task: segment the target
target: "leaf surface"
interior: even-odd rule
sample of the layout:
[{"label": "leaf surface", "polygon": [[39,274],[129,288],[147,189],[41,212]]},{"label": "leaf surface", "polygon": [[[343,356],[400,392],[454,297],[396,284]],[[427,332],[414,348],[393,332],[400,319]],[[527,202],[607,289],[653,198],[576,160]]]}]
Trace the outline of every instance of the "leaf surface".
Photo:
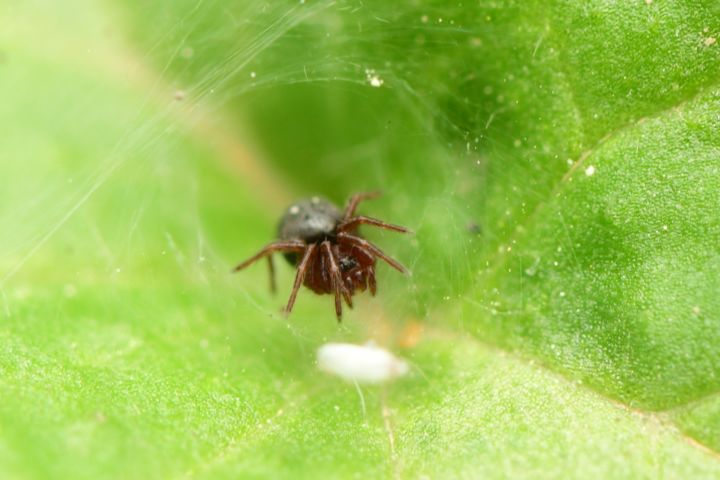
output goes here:
[{"label": "leaf surface", "polygon": [[[4,478],[212,478],[265,477],[712,478],[720,475],[719,436],[720,216],[720,53],[717,2],[483,2],[465,5],[442,2],[402,6],[377,2],[101,2],[86,0],[58,3],[39,0],[2,7],[8,28],[0,32],[0,178],[0,319],[0,471]],[[368,230],[367,235],[414,270],[409,279],[380,266],[378,298],[360,297],[340,328],[334,323],[331,300],[303,291],[290,321],[279,315],[294,272],[278,262],[280,296],[269,295],[263,264],[231,276],[229,269],[271,239],[279,213],[294,198],[319,192],[340,203],[352,192],[377,189],[386,196],[362,206],[362,212],[413,228],[413,238]],[[412,362],[412,375],[386,387],[356,389],[315,370],[314,351],[327,340],[362,343],[371,337]]]}]

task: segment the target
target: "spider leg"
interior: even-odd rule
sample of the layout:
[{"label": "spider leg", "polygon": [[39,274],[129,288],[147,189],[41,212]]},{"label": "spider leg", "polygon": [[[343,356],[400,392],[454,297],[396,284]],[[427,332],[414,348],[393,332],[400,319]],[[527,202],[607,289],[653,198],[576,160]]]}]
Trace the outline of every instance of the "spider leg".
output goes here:
[{"label": "spider leg", "polygon": [[365,216],[356,216],[342,222],[337,228],[338,231],[351,231],[361,224],[376,226],[383,229],[390,230],[402,233],[411,233],[410,229],[397,225],[387,223],[377,219]]},{"label": "spider leg", "polygon": [[331,283],[334,290],[335,304],[336,315],[338,322],[341,322],[342,314],[342,302],[340,292],[340,286],[336,274],[337,270],[337,266],[334,260],[331,250],[329,242],[325,241],[327,242],[323,242],[322,246],[325,252],[330,263],[331,275]]},{"label": "spider leg", "polygon": [[351,197],[345,210],[343,221],[346,221],[352,217],[359,203],[365,200],[372,199],[379,197],[382,194],[379,192],[366,192],[362,193],[356,194]]},{"label": "spider leg", "polygon": [[[348,307],[351,309],[353,308],[352,297],[351,293],[347,289],[345,286],[341,291],[342,294]],[[342,279],[337,279],[342,283]]]},{"label": "spider leg", "polygon": [[238,265],[231,271],[235,272],[240,271],[258,260],[275,252],[301,252],[305,250],[305,243],[299,240],[290,240],[288,241],[279,241],[271,243],[266,246],[256,254]]},{"label": "spider leg", "polygon": [[335,287],[335,305],[336,315],[338,323],[342,322],[342,300],[335,280],[333,280],[333,284]]},{"label": "spider leg", "polygon": [[338,261],[339,253],[339,249],[336,245],[332,250],[332,258],[334,262],[338,267],[337,272],[337,278],[340,283],[341,287],[341,293],[342,293],[347,305],[351,309],[353,308],[352,295],[352,291],[350,290],[345,282],[343,282],[342,273],[339,267]]},{"label": "spider leg", "polygon": [[268,255],[267,257],[268,261],[269,275],[270,279],[270,289],[273,294],[277,293],[277,288],[275,275],[275,271],[273,259],[272,255]]},{"label": "spider leg", "polygon": [[315,251],[316,244],[308,244],[301,261],[297,268],[297,271],[292,291],[285,309],[285,314],[288,315],[291,311],[294,305],[299,289],[302,284],[307,271]]},{"label": "spider leg", "polygon": [[[356,271],[356,281],[364,283],[364,289],[366,289],[370,286],[369,282],[371,274],[373,283],[375,279],[374,266],[371,265],[367,267],[366,272],[360,271]],[[362,247],[357,245],[353,245],[352,248],[356,253],[362,253],[363,256],[368,259],[368,261],[374,264],[376,258],[371,252],[366,249]],[[375,288],[375,284],[371,285],[371,290]],[[374,290],[371,292],[373,296],[375,295]],[[350,283],[350,279],[348,276],[348,283]]]},{"label": "spider leg", "polygon": [[374,267],[369,267],[368,270],[368,279],[369,289],[371,293],[372,296],[376,296],[377,286],[375,275]]},{"label": "spider leg", "polygon": [[[345,287],[341,288],[341,292],[345,301],[347,305],[350,309],[353,309],[352,295],[350,291]],[[340,277],[339,280],[342,284],[342,280]]]},{"label": "spider leg", "polygon": [[368,241],[359,237],[349,234],[346,232],[339,232],[337,237],[345,240],[372,253],[373,255],[382,259],[395,269],[404,274],[409,272],[400,263],[387,255],[379,248]]},{"label": "spider leg", "polygon": [[329,266],[331,275],[331,282],[335,291],[335,305],[338,322],[341,322],[342,310],[342,302],[341,295],[352,309],[352,303],[350,295],[345,286],[342,280],[341,273],[336,261],[331,245],[329,241],[325,241],[320,245],[329,262]]},{"label": "spider leg", "polygon": [[343,281],[342,272],[338,264],[338,260],[337,247],[333,250],[333,245],[327,242],[330,246],[328,253],[328,258],[330,261],[330,269],[340,285],[340,291],[345,299],[348,307],[352,308],[352,294]]}]

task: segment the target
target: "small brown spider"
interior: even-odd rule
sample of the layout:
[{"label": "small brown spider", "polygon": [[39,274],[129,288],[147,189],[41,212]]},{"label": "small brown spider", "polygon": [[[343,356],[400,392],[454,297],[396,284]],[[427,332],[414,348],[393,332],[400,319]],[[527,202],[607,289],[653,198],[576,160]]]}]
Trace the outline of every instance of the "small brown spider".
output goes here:
[{"label": "small brown spider", "polygon": [[356,290],[363,291],[369,287],[371,294],[375,295],[377,287],[375,276],[376,259],[380,258],[402,273],[408,273],[404,267],[370,242],[362,238],[358,232],[358,227],[363,224],[403,233],[410,232],[406,228],[361,215],[355,216],[355,210],[361,201],[378,197],[379,193],[363,193],[352,196],[344,212],[328,201],[317,197],[300,200],[289,207],[279,223],[278,230],[278,240],[269,244],[253,256],[235,267],[234,272],[240,271],[263,257],[268,257],[272,292],[276,289],[272,253],[281,251],[287,260],[297,268],[293,289],[284,312],[289,315],[293,307],[299,288],[303,284],[318,294],[334,293],[336,315],[339,322],[342,315],[342,297],[351,309],[352,298]]}]

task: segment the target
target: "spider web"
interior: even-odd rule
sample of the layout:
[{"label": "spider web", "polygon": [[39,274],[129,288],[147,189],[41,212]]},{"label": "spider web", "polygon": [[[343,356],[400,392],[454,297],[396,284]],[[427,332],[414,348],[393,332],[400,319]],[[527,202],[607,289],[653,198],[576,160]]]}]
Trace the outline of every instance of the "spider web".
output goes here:
[{"label": "spider web", "polygon": [[[111,4],[112,15],[92,14],[98,7],[79,2],[83,15],[75,19],[64,9],[42,26],[67,40],[68,46],[26,60],[31,65],[57,53],[63,62],[88,73],[61,76],[56,94],[43,99],[43,107],[55,115],[37,130],[51,130],[53,140],[71,145],[60,153],[26,150],[24,164],[6,165],[6,178],[19,179],[16,187],[5,191],[6,205],[0,213],[4,273],[0,283],[6,319],[25,316],[29,300],[57,305],[66,320],[65,306],[78,298],[87,303],[86,317],[101,312],[113,319],[111,327],[84,321],[120,355],[129,355],[143,343],[141,323],[167,316],[149,335],[197,335],[201,347],[224,342],[261,350],[262,369],[285,371],[287,365],[266,356],[266,352],[299,351],[311,364],[315,346],[331,339],[357,342],[372,338],[386,344],[396,342],[407,319],[424,320],[431,313],[463,298],[487,258],[507,237],[513,222],[496,224],[498,205],[487,205],[488,157],[510,168],[492,171],[492,183],[508,186],[505,218],[514,219],[540,191],[514,189],[513,158],[535,148],[506,132],[510,100],[495,93],[503,79],[453,63],[458,57],[481,54],[482,24],[471,28],[429,8],[410,9],[394,19],[392,9],[376,10],[359,2],[254,3],[214,1],[177,2],[175,14],[147,2],[127,8]],[[340,328],[335,325],[331,298],[315,298],[304,289],[290,322],[279,314],[295,272],[285,264],[279,270],[279,297],[269,295],[262,264],[232,277],[229,268],[271,240],[281,210],[296,197],[320,193],[339,203],[356,191],[383,189],[384,199],[363,204],[360,212],[410,227],[418,233],[413,239],[368,230],[368,237],[412,269],[412,278],[401,278],[384,265],[379,269],[379,298],[361,300]],[[6,89],[23,91],[27,76],[12,77]],[[88,51],[82,43],[95,34],[105,39]],[[431,58],[448,49],[447,62],[430,63]],[[68,325],[59,321],[53,330],[63,339]],[[28,140],[18,133],[16,150],[21,152]],[[480,299],[480,306],[491,314],[497,306]],[[38,92],[47,87],[40,78],[34,80]],[[94,80],[96,70],[112,85]],[[463,332],[462,318],[449,320]],[[18,118],[28,104],[17,104]],[[65,98],[81,99],[69,107]],[[38,13],[28,6],[28,19]],[[162,302],[174,306],[169,314]]]},{"label": "spider web", "polygon": [[[438,49],[463,40],[462,53],[477,47],[477,33],[425,8],[403,14],[403,26],[407,16],[415,16],[411,27],[388,28],[384,13],[355,2],[321,2],[269,5],[201,1],[189,2],[170,16],[146,6],[149,24],[130,30],[136,41],[126,51],[135,57],[118,66],[109,61],[101,67],[117,70],[128,69],[125,77],[148,87],[141,106],[129,109],[105,140],[95,165],[67,162],[69,175],[32,182],[28,202],[15,201],[5,215],[4,223],[22,225],[3,247],[11,256],[1,284],[3,290],[38,255],[78,218],[83,216],[107,271],[122,269],[123,258],[150,255],[132,239],[144,235],[139,223],[147,209],[171,186],[190,192],[185,219],[176,212],[166,214],[195,228],[194,244],[179,246],[167,231],[162,236],[167,248],[192,275],[193,259],[213,262],[216,269],[227,264],[229,252],[215,253],[197,205],[199,187],[193,160],[174,158],[177,132],[191,131],[210,140],[217,149],[245,149],[253,159],[237,164],[237,152],[225,152],[229,163],[220,168],[251,180],[243,185],[245,196],[256,196],[252,180],[263,181],[273,208],[263,209],[261,227],[267,233],[282,205],[295,196],[321,192],[340,203],[352,192],[364,189],[386,189],[388,199],[375,210],[420,232],[441,230],[431,247],[414,238],[406,248],[401,240],[391,239],[401,258],[415,270],[438,271],[446,283],[432,286],[432,298],[446,300],[466,289],[468,279],[478,267],[479,241],[452,242],[453,237],[467,239],[476,229],[483,230],[483,244],[497,245],[497,232],[483,224],[483,198],[467,192],[483,190],[486,152],[502,159],[504,144],[519,142],[498,131],[489,137],[485,135],[506,109],[503,98],[491,98],[488,104],[473,104],[450,93],[465,72],[450,71],[446,84],[428,84],[422,73],[441,67],[402,57],[398,40],[410,37],[419,49]],[[308,117],[324,115],[333,107],[345,118],[338,130],[362,130],[335,141],[320,140],[321,145],[298,160],[287,154],[297,135],[318,136],[312,129],[327,126],[327,121],[296,126],[297,132],[268,130],[262,111],[271,110],[271,116],[284,116],[277,102],[296,99],[310,93],[313,99],[328,97],[327,104],[305,112]],[[129,234],[123,241],[109,242],[102,226],[94,224],[91,211],[97,194],[126,182],[134,183],[149,176],[160,181],[135,196],[128,191],[114,223]],[[389,298],[391,311],[408,304],[423,316],[431,307],[422,275],[411,280],[409,288],[388,288],[399,292]],[[385,110],[364,111],[354,120],[351,110],[364,102],[386,106]],[[438,259],[423,251],[445,241],[449,253]],[[68,117],[78,119],[93,102],[91,94],[84,104],[77,105]],[[126,32],[123,23],[111,26],[116,36]],[[292,121],[301,120],[296,107],[290,105]],[[245,125],[236,137],[228,124]],[[234,256],[246,255],[252,245],[248,242]],[[483,85],[483,90],[492,97],[493,85]],[[390,239],[386,234],[375,235],[379,243]],[[227,16],[217,30],[217,14]],[[18,219],[30,217],[37,221],[25,224]],[[437,83],[438,76],[432,70],[429,79]],[[224,126],[217,118],[229,119]],[[370,213],[373,205],[362,206]],[[251,122],[260,117],[260,126]]]}]

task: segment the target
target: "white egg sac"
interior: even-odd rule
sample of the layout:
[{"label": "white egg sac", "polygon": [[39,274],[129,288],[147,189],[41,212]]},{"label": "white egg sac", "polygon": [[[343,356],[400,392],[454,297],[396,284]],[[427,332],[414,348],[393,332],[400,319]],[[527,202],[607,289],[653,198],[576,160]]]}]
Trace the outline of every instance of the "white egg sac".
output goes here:
[{"label": "white egg sac", "polygon": [[374,384],[385,382],[401,376],[408,372],[408,366],[406,362],[384,349],[372,344],[358,345],[343,343],[328,343],[319,348],[317,354],[317,362],[320,370],[333,374],[351,382]]}]

